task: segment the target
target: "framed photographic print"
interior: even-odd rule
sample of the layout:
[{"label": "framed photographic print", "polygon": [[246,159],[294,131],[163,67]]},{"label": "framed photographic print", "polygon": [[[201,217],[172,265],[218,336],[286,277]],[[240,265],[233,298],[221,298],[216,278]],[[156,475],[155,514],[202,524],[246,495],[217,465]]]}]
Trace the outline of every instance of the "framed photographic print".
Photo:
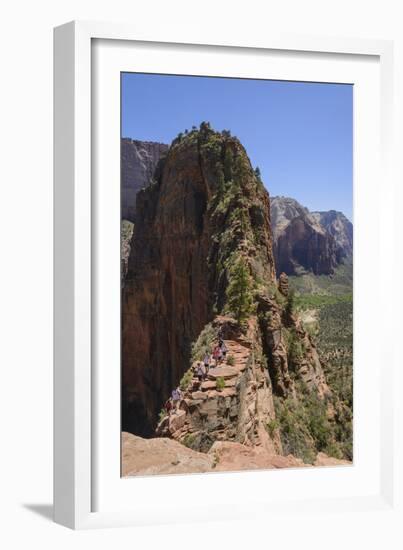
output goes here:
[{"label": "framed photographic print", "polygon": [[[393,506],[393,439],[388,419],[395,413],[383,381],[391,380],[394,357],[381,343],[388,333],[387,323],[380,318],[374,324],[374,310],[383,308],[389,274],[381,269],[381,257],[392,249],[384,234],[393,190],[379,195],[391,183],[392,47],[389,42],[300,37],[272,36],[226,42],[207,35],[200,43],[188,37],[148,37],[124,25],[71,23],[55,29],[55,520],[74,528],[199,520],[249,518],[285,507],[293,514],[300,505],[336,509],[379,510]],[[172,507],[164,505],[167,494],[190,494],[198,499],[181,499]]]}]

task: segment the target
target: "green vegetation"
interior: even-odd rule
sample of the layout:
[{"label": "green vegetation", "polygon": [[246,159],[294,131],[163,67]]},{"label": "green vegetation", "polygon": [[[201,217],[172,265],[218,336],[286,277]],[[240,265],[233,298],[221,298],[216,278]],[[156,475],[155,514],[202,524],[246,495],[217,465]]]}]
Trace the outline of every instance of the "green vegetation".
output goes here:
[{"label": "green vegetation", "polygon": [[192,369],[188,369],[184,374],[181,379],[180,382],[180,389],[183,391],[187,390],[192,380],[193,376],[193,374]]},{"label": "green vegetation", "polygon": [[214,341],[216,338],[216,333],[211,323],[208,323],[203,329],[199,335],[196,341],[192,344],[191,353],[191,358],[192,362],[199,361],[203,358],[206,353],[211,353],[212,348]]},{"label": "green vegetation", "polygon": [[294,289],[291,288],[288,293],[288,295],[286,299],[285,310],[287,317],[289,317],[294,313],[295,307],[295,293]]},{"label": "green vegetation", "polygon": [[225,150],[224,157],[224,173],[225,181],[232,181],[233,175],[233,162],[234,158],[233,153],[231,148],[227,147]]},{"label": "green vegetation", "polygon": [[290,367],[294,368],[297,367],[303,358],[305,351],[303,343],[296,333],[295,329],[287,330],[286,328],[283,332],[285,338],[288,355],[288,360]]},{"label": "green vegetation", "polygon": [[273,320],[273,316],[271,311],[267,311],[263,312],[261,310],[258,314],[258,317],[260,321],[270,326]]},{"label": "green vegetation", "polygon": [[311,273],[305,273],[295,276],[289,276],[289,282],[298,294],[319,294],[333,296],[337,296],[351,293],[353,284],[353,269],[352,260],[347,258],[344,263],[339,265],[332,276],[322,275],[318,276]]},{"label": "green vegetation", "polygon": [[165,408],[162,408],[159,414],[159,418],[158,422],[161,422],[168,414]]},{"label": "green vegetation", "polygon": [[352,304],[352,293],[346,293],[348,294],[337,295],[315,294],[301,294],[295,297],[295,307],[300,310],[315,308],[321,308],[324,306],[332,305],[342,303]]},{"label": "green vegetation", "polygon": [[350,292],[339,294],[302,294],[295,297],[296,308],[302,312],[312,309],[315,314],[315,322],[305,324],[305,328],[309,332],[317,347],[328,385],[332,391],[337,404],[336,411],[335,435],[338,448],[344,457],[352,459],[353,445],[353,430],[352,426],[353,408],[353,297],[350,287]]},{"label": "green vegetation", "polygon": [[251,314],[254,308],[254,303],[252,289],[252,279],[246,261],[240,256],[230,270],[230,280],[226,292],[228,308],[233,314],[239,324],[243,324]]},{"label": "green vegetation", "polygon": [[332,357],[338,360],[337,364],[340,368],[347,361],[352,361],[353,331],[353,311],[352,302],[341,302],[333,304],[329,304],[321,308],[318,315],[320,329],[317,338],[317,343],[321,353],[326,362]]},{"label": "green vegetation", "polygon": [[328,419],[327,410],[328,401],[319,398],[316,392],[311,392],[301,385],[298,389],[298,400],[275,397],[276,416],[279,423],[281,439],[284,453],[294,455],[300,458],[306,463],[313,463],[318,452],[324,452],[330,456],[342,459],[343,451],[340,445],[336,440],[333,427]]},{"label": "green vegetation", "polygon": [[[321,361],[326,379],[333,395],[332,401],[335,412],[335,419],[331,426],[333,439],[327,443],[325,452],[331,456],[353,459],[353,428],[352,424],[353,412],[353,305],[352,282],[352,261],[346,261],[346,263],[338,267],[333,277],[308,274],[297,277],[290,277],[289,280],[296,292],[294,301],[296,310],[300,312],[306,329],[316,345]],[[298,359],[299,350],[292,345],[288,348],[289,358]]]},{"label": "green vegetation", "polygon": [[189,448],[193,448],[193,445],[196,439],[196,435],[191,433],[187,433],[183,439],[182,442],[185,446]]},{"label": "green vegetation", "polygon": [[268,369],[268,360],[266,356],[260,347],[258,347],[258,348],[254,350],[254,358],[255,362],[264,368]]},{"label": "green vegetation", "polygon": [[352,422],[353,400],[353,311],[352,302],[341,302],[324,306],[319,312],[319,329],[316,341],[328,384],[340,403],[338,410],[337,427],[337,438],[342,448],[344,455],[352,460],[353,435]]},{"label": "green vegetation", "polygon": [[217,451],[213,451],[213,459],[212,468],[216,468],[216,467],[219,463],[220,459]]},{"label": "green vegetation", "polygon": [[281,293],[278,289],[277,285],[274,283],[269,283],[271,284],[267,285],[267,289],[269,296],[277,302],[277,304],[283,307],[286,303],[286,298]]},{"label": "green vegetation", "polygon": [[280,427],[280,424],[277,419],[274,418],[267,422],[266,427],[267,430],[271,438],[273,438],[276,432]]},{"label": "green vegetation", "polygon": [[234,366],[235,364],[235,357],[232,355],[230,355],[228,356],[226,361],[229,366]]},{"label": "green vegetation", "polygon": [[225,386],[225,381],[223,377],[218,377],[216,380],[216,389],[219,391],[223,390]]}]

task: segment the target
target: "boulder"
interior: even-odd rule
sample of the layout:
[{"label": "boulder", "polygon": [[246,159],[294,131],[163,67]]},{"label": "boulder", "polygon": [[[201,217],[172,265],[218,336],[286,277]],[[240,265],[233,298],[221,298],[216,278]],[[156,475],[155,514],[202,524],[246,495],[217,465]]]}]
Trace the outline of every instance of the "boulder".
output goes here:
[{"label": "boulder", "polygon": [[175,412],[171,413],[170,417],[169,418],[169,430],[172,434],[181,428],[182,428],[185,423],[186,419],[186,412],[183,410],[178,410]]},{"label": "boulder", "polygon": [[210,369],[208,374],[208,378],[215,381],[219,378],[223,378],[225,379],[237,377],[238,373],[233,367],[229,366],[221,366],[216,368]]},{"label": "boulder", "polygon": [[124,477],[129,476],[159,474],[178,474],[208,472],[212,470],[213,462],[213,456],[194,451],[179,443],[171,439],[162,438],[146,439],[127,433],[122,433],[122,474]]}]

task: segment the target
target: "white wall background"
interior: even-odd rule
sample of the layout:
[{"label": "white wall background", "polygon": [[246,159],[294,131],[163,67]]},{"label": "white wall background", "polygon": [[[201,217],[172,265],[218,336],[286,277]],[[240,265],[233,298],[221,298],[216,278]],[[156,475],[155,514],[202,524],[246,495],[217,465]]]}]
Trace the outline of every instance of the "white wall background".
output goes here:
[{"label": "white wall background", "polygon": [[[218,33],[248,34],[277,31],[395,39],[397,47],[398,91],[403,93],[403,20],[400,0],[275,0],[238,2],[229,0],[154,0],[150,2],[131,0],[35,0],[14,0],[2,5],[0,106],[1,162],[0,236],[1,240],[0,329],[0,470],[1,474],[0,495],[1,516],[0,545],[7,549],[31,547],[54,548],[116,548],[121,545],[152,550],[162,548],[240,548],[265,547],[322,549],[359,548],[359,533],[370,529],[374,548],[382,547],[391,550],[401,546],[386,514],[382,522],[372,521],[370,515],[302,517],[291,526],[286,517],[268,518],[264,525],[255,523],[106,530],[95,532],[71,532],[50,522],[52,492],[52,27],[73,19],[86,19],[122,21],[151,26],[156,32],[166,27],[212,28]],[[396,122],[403,128],[401,99]]]}]

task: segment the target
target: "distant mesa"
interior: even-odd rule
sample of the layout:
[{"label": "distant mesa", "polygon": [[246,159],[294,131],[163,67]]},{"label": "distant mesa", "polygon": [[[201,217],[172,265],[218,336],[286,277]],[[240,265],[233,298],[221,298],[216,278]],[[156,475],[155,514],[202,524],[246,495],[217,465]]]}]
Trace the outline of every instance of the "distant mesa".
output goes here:
[{"label": "distant mesa", "polygon": [[311,272],[317,275],[331,275],[339,264],[352,255],[353,245],[353,227],[351,222],[340,212],[333,210],[326,212],[311,212],[294,199],[289,197],[276,196],[271,198],[271,222],[273,234],[273,250],[275,258],[277,276],[283,272],[289,275],[298,275],[304,272]]}]

